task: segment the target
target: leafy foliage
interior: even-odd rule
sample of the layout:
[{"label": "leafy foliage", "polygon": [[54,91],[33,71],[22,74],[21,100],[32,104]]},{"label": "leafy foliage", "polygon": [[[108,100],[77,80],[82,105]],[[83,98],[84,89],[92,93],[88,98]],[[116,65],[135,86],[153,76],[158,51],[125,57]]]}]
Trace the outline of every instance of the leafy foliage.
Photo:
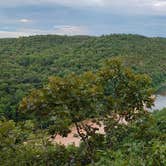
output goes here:
[{"label": "leafy foliage", "polygon": [[[98,155],[100,159],[96,164],[96,166],[101,165],[118,165],[130,166],[134,165],[139,166],[145,165],[150,166],[156,165],[157,166],[164,166],[166,163],[166,145],[165,141],[166,137],[165,131],[166,125],[165,126],[166,116],[166,110],[164,109],[161,111],[159,111],[150,115],[148,114],[143,116],[137,121],[127,126],[120,126],[124,128],[123,129],[118,127],[119,128],[112,128],[112,137],[114,137],[114,147],[110,149],[108,148],[105,150],[101,150],[97,152],[97,156]],[[110,140],[111,137],[106,138]],[[161,125],[163,129],[162,131],[161,129]],[[109,137],[110,135],[108,131]]]},{"label": "leafy foliage", "polygon": [[[47,120],[49,125],[49,130],[54,134],[59,134],[66,137],[70,130],[70,124],[75,124],[77,131],[83,142],[84,151],[86,156],[89,156],[89,160],[92,164],[96,161],[95,153],[98,148],[100,149],[99,145],[109,147],[113,150],[117,145],[120,142],[125,138],[127,127],[119,122],[122,119],[126,120],[129,124],[138,121],[142,115],[147,115],[144,111],[144,103],[149,107],[152,105],[153,101],[151,98],[152,92],[150,88],[150,79],[145,75],[135,74],[129,69],[124,67],[119,60],[116,59],[109,61],[103,67],[94,73],[92,72],[86,72],[78,76],[74,74],[62,78],[60,77],[52,77],[44,88],[34,91],[27,97],[23,99],[20,105],[20,110],[26,112],[24,113],[33,114],[39,121],[43,121]],[[101,135],[96,133],[97,129],[81,122],[88,118],[93,118],[100,123],[101,119],[105,124],[106,137],[105,138]],[[141,128],[141,132],[145,132]],[[140,126],[142,125],[142,120]]]},{"label": "leafy foliage", "polygon": [[[150,166],[166,166],[166,108],[159,112],[149,113],[144,109],[144,105],[151,107],[153,103],[151,96],[153,92],[151,88],[151,79],[145,73],[149,74],[152,78],[152,83],[154,87],[164,84],[166,78],[165,61],[166,45],[166,40],[162,38],[147,38],[142,36],[130,35],[113,35],[109,36],[94,37],[82,36],[71,37],[63,36],[42,36],[13,39],[0,39],[0,67],[1,71],[0,76],[0,165],[5,166],[35,166],[39,165],[43,166],[47,165],[52,166],[83,166],[88,165],[105,166],[109,165],[118,166],[141,166],[145,165]],[[81,138],[82,142],[79,147],[71,146],[67,147],[51,143],[50,135],[60,134],[64,137],[68,135],[71,124],[76,126],[78,134]],[[91,119],[95,123],[99,124],[102,122],[105,126],[105,135],[97,133],[98,129],[82,122],[87,119]],[[19,109],[17,109],[19,101],[21,101]],[[132,67],[134,71],[127,67]],[[8,119],[4,118],[4,114]],[[123,60],[123,65],[120,60]],[[48,76],[51,76],[47,81]]]},{"label": "leafy foliage", "polygon": [[79,74],[85,71],[91,70],[95,71],[106,59],[114,57],[120,57],[124,62],[126,66],[131,66],[136,72],[145,73],[151,76],[154,87],[157,87],[166,81],[166,55],[166,39],[162,38],[148,38],[136,35],[111,35],[98,37],[78,36],[72,37],[47,35],[49,36],[40,36],[24,37],[16,39],[0,39],[0,90],[0,114],[12,118],[16,119],[18,118],[15,112],[18,107],[18,102],[32,90],[32,89],[42,87],[43,83],[47,83],[47,78],[50,76],[60,75],[61,76],[74,72]]}]

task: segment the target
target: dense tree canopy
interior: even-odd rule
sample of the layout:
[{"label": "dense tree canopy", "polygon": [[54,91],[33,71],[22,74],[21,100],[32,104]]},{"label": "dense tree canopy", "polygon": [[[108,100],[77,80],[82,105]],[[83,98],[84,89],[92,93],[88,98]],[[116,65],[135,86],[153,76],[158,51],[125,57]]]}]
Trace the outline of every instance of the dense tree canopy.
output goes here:
[{"label": "dense tree canopy", "polygon": [[[65,36],[48,35],[42,36],[23,37],[15,39],[0,39],[0,165],[5,166],[39,166],[105,166],[145,166],[166,166],[166,108],[158,112],[149,113],[145,108],[150,108],[153,104],[153,100],[151,96],[153,93],[151,86],[156,89],[166,83],[166,38],[151,38],[135,35],[111,35],[98,37],[80,36],[69,37]],[[70,132],[72,124],[76,126],[77,132],[76,136],[81,138],[82,141],[79,147],[73,145],[66,146],[53,143],[52,139],[58,134],[65,138]],[[99,125],[104,125],[105,134],[97,132],[99,128],[83,122],[87,119]]]},{"label": "dense tree canopy", "polygon": [[[162,110],[142,117],[137,121],[128,126],[124,126],[115,131],[114,132],[114,140],[121,140],[119,141],[114,141],[114,147],[110,148],[108,144],[102,139],[96,139],[93,160],[94,158],[94,166],[108,166],[113,165],[117,166],[121,165],[128,166],[134,166],[132,165],[140,166],[144,165],[149,166],[165,166],[166,162],[166,145],[165,141],[166,137],[165,132],[166,134],[166,110]],[[16,124],[16,122],[4,120],[0,120],[0,165],[7,166],[19,166],[29,166],[27,165],[36,166],[40,165],[43,166],[47,165],[54,166],[62,166],[69,165],[74,166],[81,165],[79,166],[91,165],[90,162],[89,157],[86,153],[84,146],[76,147],[71,146],[67,147],[56,145],[50,144],[44,132],[35,129],[33,122],[29,121],[22,124]]]},{"label": "dense tree canopy", "polygon": [[[117,59],[105,61],[103,66],[94,72],[90,70],[79,75],[73,73],[63,77],[57,76],[51,77],[46,85],[42,88],[32,91],[26,98],[25,96],[20,104],[19,114],[22,113],[26,116],[31,119],[18,122],[17,123],[12,120],[7,120],[1,117],[0,124],[0,165],[7,165],[5,166],[16,165],[25,166],[29,165],[36,166],[34,165],[66,166],[64,165],[79,166],[91,165],[100,166],[118,165],[131,166],[135,165],[138,166],[142,165],[153,166],[164,166],[166,163],[166,146],[165,141],[166,137],[165,133],[166,109],[159,112],[149,113],[144,108],[144,103],[148,108],[153,104],[150,78],[146,75],[136,74],[130,69],[126,67]],[[59,134],[65,137],[70,131],[71,124],[76,124],[78,134],[82,140],[81,146],[77,147],[72,145],[67,147],[53,144],[50,138],[50,134]],[[105,126],[105,135],[96,132],[98,129],[81,122],[88,118],[93,119],[95,123],[103,122]],[[121,118],[127,120],[127,125],[120,122]]]},{"label": "dense tree canopy", "polygon": [[[119,124],[122,118],[129,123],[136,120],[140,115],[145,114],[144,103],[148,108],[153,104],[153,100],[151,99],[152,91],[150,87],[151,83],[150,79],[145,75],[137,74],[133,73],[130,69],[124,67],[119,60],[115,59],[105,63],[103,67],[95,72],[86,72],[80,75],[71,74],[71,75],[63,77],[54,77],[50,78],[49,83],[43,88],[39,90],[33,91],[28,97],[24,98],[20,105],[20,110],[32,114],[36,117],[38,121],[47,121],[52,134],[60,134],[65,137],[70,131],[70,125],[73,124],[75,125],[78,133],[82,140],[85,144],[88,152],[92,160],[94,151],[93,146],[90,142],[89,144],[89,139],[100,135],[98,134],[96,135],[97,128],[94,128],[89,125],[82,123],[84,119],[85,120],[89,118],[94,119],[100,123],[100,120],[104,122],[106,126],[106,132],[113,131],[112,129]],[[112,146],[114,141],[109,139],[109,145]],[[117,120],[116,116],[120,117]]]},{"label": "dense tree canopy", "polygon": [[56,129],[58,129],[66,124],[67,124],[67,128],[71,123],[76,123],[84,120],[88,118],[97,118],[103,116],[112,116],[112,114],[117,114],[124,117],[128,121],[134,119],[134,114],[138,112],[144,111],[144,104],[147,108],[152,106],[153,100],[151,97],[152,93],[152,89],[150,88],[151,82],[150,78],[148,76],[134,73],[128,68],[124,67],[119,60],[115,59],[105,63],[103,67],[95,72],[91,72],[89,71],[82,74],[81,75],[71,74],[64,77],[51,77],[48,84],[43,88],[38,90],[34,90],[29,96],[23,99],[20,105],[20,110],[28,113],[29,114],[33,113],[39,120],[49,120],[55,122]]},{"label": "dense tree canopy", "polygon": [[149,74],[152,78],[153,87],[157,87],[165,82],[166,78],[166,39],[162,38],[148,38],[136,35],[111,35],[98,37],[80,36],[71,37],[63,36],[49,35],[47,36],[40,36],[24,37],[16,39],[0,39],[0,110],[0,114],[9,117],[15,118],[15,110],[17,109],[19,101],[34,88],[41,87],[43,83],[47,83],[47,79],[49,76],[58,75],[62,76],[74,72],[79,74],[84,71],[91,70],[95,71],[106,59],[114,57],[119,57],[123,60],[125,65],[130,66],[137,72]]}]

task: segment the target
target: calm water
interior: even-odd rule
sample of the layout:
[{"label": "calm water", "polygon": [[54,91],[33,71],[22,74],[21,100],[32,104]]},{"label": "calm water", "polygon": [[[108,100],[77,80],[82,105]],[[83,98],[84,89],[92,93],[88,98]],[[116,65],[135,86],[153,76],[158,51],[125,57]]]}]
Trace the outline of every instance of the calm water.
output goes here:
[{"label": "calm water", "polygon": [[164,108],[166,108],[166,96],[159,95],[158,94],[155,102],[155,106],[151,108],[153,109],[151,110],[160,110]]},{"label": "calm water", "polygon": [[161,88],[156,92],[156,98],[155,105],[156,106],[152,107],[152,110],[160,110],[164,108],[166,108],[166,86]]}]

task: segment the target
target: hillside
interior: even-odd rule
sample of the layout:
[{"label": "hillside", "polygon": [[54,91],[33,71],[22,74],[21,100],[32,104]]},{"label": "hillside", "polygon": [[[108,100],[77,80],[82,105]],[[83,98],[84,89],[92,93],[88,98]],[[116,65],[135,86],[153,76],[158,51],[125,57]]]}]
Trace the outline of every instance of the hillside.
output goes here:
[{"label": "hillside", "polygon": [[154,87],[158,87],[165,83],[166,79],[166,38],[148,38],[143,36],[133,35],[111,35],[98,37],[80,36],[71,37],[52,35],[48,35],[46,36],[41,36],[23,37],[16,39],[0,39],[0,109],[0,113],[4,114],[10,117],[15,116],[15,111],[20,100],[30,91],[34,88],[41,87],[43,83],[46,83],[49,76],[56,75],[60,75],[62,76],[71,72],[72,71],[78,73],[88,70],[94,70],[99,67],[104,60],[113,57],[119,57],[124,61],[127,66],[131,66],[136,72],[149,74],[152,78]]}]

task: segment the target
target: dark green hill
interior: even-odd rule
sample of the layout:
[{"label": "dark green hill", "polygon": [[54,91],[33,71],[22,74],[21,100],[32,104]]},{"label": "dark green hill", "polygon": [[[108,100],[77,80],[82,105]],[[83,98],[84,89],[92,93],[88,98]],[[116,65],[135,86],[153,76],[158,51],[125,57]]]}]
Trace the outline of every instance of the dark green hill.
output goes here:
[{"label": "dark green hill", "polygon": [[48,77],[54,75],[63,75],[72,71],[79,73],[86,70],[94,70],[106,59],[113,57],[119,57],[124,60],[125,64],[130,66],[137,72],[149,74],[152,78],[154,87],[158,87],[166,82],[166,38],[149,38],[137,35],[111,35],[98,37],[80,36],[71,37],[52,35],[48,35],[46,36],[40,36],[24,37],[16,39],[0,39],[0,112],[4,113],[10,117],[15,111],[19,102],[24,95],[28,93],[31,89],[42,86],[42,84],[46,82]]}]

